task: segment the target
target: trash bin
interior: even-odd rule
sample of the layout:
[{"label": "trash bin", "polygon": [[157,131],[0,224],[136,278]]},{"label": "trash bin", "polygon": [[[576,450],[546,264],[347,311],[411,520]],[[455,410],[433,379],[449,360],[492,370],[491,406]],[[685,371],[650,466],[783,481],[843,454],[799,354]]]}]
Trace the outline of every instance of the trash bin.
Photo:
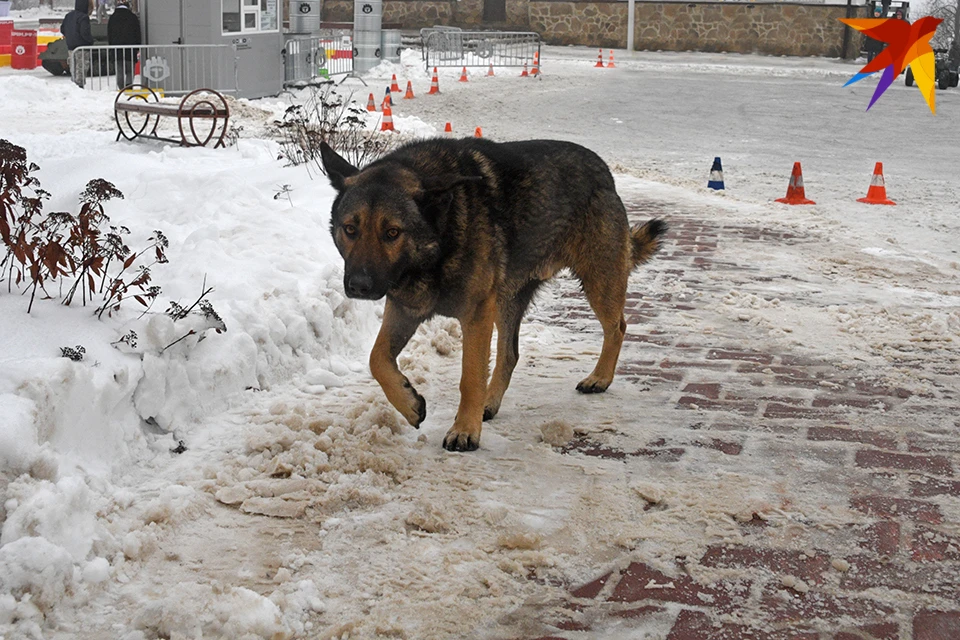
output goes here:
[{"label": "trash bin", "polygon": [[383,60],[396,63],[400,63],[400,55],[402,47],[402,32],[398,29],[383,29],[381,33],[382,35],[382,45],[381,47]]},{"label": "trash bin", "polygon": [[11,37],[11,67],[14,69],[33,69],[37,67],[38,54],[37,51],[37,32],[34,30],[13,30]]},{"label": "trash bin", "polygon": [[289,6],[290,24],[290,31],[294,33],[315,33],[320,30],[321,18],[321,11],[320,0],[290,0]]},{"label": "trash bin", "polygon": [[354,60],[353,65],[354,71],[361,72],[365,72],[378,65],[382,61],[381,38],[380,32],[355,31],[354,36]]},{"label": "trash bin", "polygon": [[[0,20],[0,48],[6,47],[10,47],[13,28],[14,24],[12,20]],[[9,53],[9,51],[5,51],[2,53]]]},{"label": "trash bin", "polygon": [[354,0],[354,71],[363,73],[378,65],[382,61],[381,36],[383,0]]}]

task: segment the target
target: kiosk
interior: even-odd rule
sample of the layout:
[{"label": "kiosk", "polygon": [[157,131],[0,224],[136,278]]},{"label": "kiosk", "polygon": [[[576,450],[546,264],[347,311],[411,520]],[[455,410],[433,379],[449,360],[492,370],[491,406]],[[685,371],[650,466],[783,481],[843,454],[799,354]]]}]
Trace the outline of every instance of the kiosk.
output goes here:
[{"label": "kiosk", "polygon": [[236,46],[238,84],[240,97],[255,98],[279,94],[283,87],[284,71],[282,52],[284,45],[282,0],[212,0],[208,2],[197,2],[193,0],[140,0],[140,14],[146,43],[153,45],[180,44],[196,45],[223,44]]}]

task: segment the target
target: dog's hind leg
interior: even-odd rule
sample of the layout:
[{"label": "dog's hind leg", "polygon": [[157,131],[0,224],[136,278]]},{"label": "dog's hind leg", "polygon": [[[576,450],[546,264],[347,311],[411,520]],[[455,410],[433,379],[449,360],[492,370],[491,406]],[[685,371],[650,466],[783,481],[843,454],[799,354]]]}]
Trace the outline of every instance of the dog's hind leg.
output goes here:
[{"label": "dog's hind leg", "polygon": [[489,373],[490,346],[496,313],[496,297],[491,293],[469,316],[461,318],[463,338],[462,374],[460,384],[460,402],[457,415],[453,425],[444,437],[443,447],[450,451],[470,451],[478,449]]},{"label": "dog's hind leg", "polygon": [[498,336],[496,365],[487,392],[483,416],[484,421],[489,420],[496,416],[500,408],[503,396],[509,385],[515,367],[519,359],[519,329],[525,312],[536,291],[543,282],[536,280],[525,285],[512,299],[501,302],[496,321]]},{"label": "dog's hind leg", "polygon": [[593,372],[577,385],[577,390],[583,393],[600,393],[606,391],[613,379],[626,329],[624,310],[629,269],[624,258],[619,264],[603,265],[594,264],[590,268],[578,273],[581,279],[586,297],[602,326],[604,335],[602,348],[599,360]]},{"label": "dog's hind leg", "polygon": [[402,414],[411,425],[418,428],[426,416],[426,401],[412,386],[409,381],[399,370],[396,361],[399,354],[415,332],[421,321],[409,315],[387,299],[381,328],[371,353],[369,362],[372,375],[378,381],[391,404]]}]

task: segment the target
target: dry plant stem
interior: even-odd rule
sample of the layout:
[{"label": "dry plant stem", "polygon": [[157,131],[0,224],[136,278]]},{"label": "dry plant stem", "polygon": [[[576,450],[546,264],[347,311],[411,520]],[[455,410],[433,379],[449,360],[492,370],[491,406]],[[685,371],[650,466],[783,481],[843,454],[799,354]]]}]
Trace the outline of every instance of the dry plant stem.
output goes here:
[{"label": "dry plant stem", "polygon": [[[40,168],[27,161],[25,149],[0,139],[0,238],[7,250],[0,262],[0,278],[7,278],[8,293],[16,286],[25,295],[30,292],[27,313],[31,312],[39,291],[51,299],[47,284],[54,282],[64,305],[71,305],[79,289],[83,305],[97,293],[104,295],[104,302],[95,312],[98,316],[118,310],[121,300],[134,289],[140,290],[133,297],[146,308],[159,293],[159,287],[147,286],[151,278],[150,266],[167,261],[164,251],[168,244],[162,232],[156,231],[144,250],[132,254],[121,238],[131,232],[124,226],[111,226],[103,204],[111,199],[122,199],[124,195],[105,179],[90,180],[80,197],[81,209],[76,216],[62,212],[43,214],[43,202],[50,197],[32,174]],[[130,282],[124,281],[129,269],[151,248],[156,258],[151,265],[138,267],[139,273]],[[110,272],[118,264],[123,264],[115,275]],[[64,283],[69,278],[70,282],[64,296]]]}]

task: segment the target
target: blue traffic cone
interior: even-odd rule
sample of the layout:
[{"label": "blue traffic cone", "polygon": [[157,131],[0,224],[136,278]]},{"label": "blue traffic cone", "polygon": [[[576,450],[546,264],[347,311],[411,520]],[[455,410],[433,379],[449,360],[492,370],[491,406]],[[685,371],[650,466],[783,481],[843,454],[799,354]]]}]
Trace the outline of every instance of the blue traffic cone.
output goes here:
[{"label": "blue traffic cone", "polygon": [[721,157],[715,157],[711,170],[707,188],[718,190],[724,190],[724,182],[721,161]]}]

